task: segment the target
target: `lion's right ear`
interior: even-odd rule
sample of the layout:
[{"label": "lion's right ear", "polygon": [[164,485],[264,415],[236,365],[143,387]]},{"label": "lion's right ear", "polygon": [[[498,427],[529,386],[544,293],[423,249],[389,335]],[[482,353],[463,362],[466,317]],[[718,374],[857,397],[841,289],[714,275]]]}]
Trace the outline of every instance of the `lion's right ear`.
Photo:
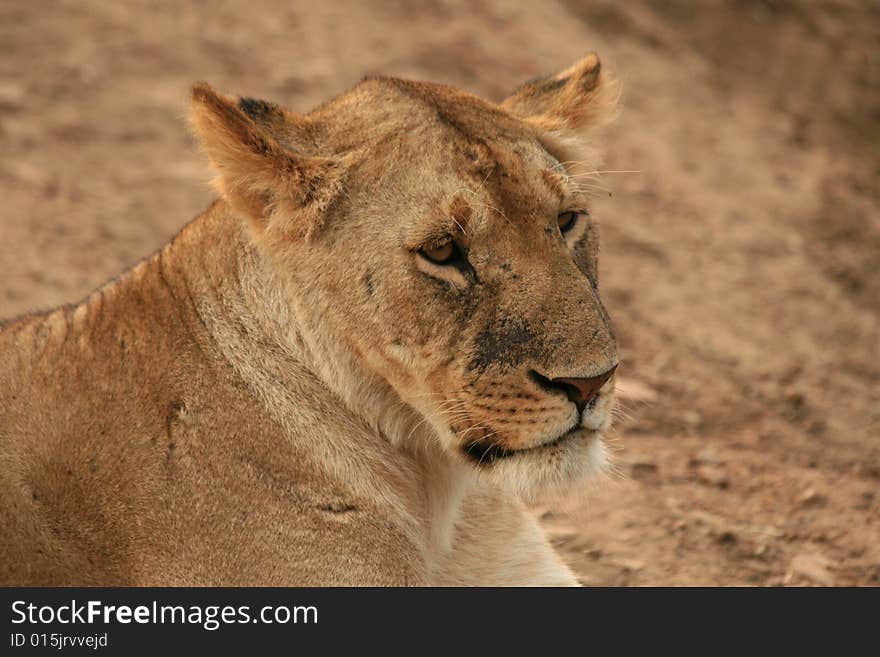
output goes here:
[{"label": "lion's right ear", "polygon": [[501,103],[501,107],[536,127],[549,150],[561,159],[579,160],[577,150],[584,137],[595,129],[611,122],[616,117],[616,106],[619,94],[619,84],[602,70],[598,56],[591,53],[562,72],[525,83]]},{"label": "lion's right ear", "polygon": [[190,119],[218,176],[214,181],[218,191],[235,209],[249,217],[255,227],[264,228],[273,220],[291,222],[298,231],[307,236],[319,226],[326,210],[340,191],[345,168],[342,162],[329,158],[304,156],[285,148],[278,140],[283,136],[297,132],[297,126],[288,124],[294,120],[306,121],[265,101],[242,99],[237,102],[218,94],[204,82],[193,86]]}]

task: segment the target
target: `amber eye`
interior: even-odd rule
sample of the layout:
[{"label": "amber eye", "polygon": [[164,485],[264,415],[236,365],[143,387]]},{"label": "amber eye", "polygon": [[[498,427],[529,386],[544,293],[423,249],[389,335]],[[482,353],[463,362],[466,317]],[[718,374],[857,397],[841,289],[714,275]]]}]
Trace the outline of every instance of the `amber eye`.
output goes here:
[{"label": "amber eye", "polygon": [[574,211],[570,211],[559,214],[557,218],[557,224],[561,232],[565,233],[571,230],[576,225],[579,213]]},{"label": "amber eye", "polygon": [[423,256],[433,263],[442,265],[448,264],[454,260],[457,254],[457,248],[453,242],[449,241],[438,245],[429,247],[424,247],[418,252]]}]

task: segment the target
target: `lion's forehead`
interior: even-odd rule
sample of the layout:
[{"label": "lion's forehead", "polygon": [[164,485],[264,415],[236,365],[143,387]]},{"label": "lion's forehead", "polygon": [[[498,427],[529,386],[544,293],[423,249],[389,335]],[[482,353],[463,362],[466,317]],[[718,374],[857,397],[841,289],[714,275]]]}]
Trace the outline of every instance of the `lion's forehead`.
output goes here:
[{"label": "lion's forehead", "polygon": [[471,94],[444,85],[383,77],[369,77],[351,90],[317,109],[310,115],[314,124],[322,126],[323,137],[334,150],[363,149],[371,156],[384,154],[405,163],[418,162],[423,165],[432,160],[463,176],[482,175],[490,168],[520,169],[551,167],[559,163],[542,147],[538,133],[533,126],[492,103]]},{"label": "lion's forehead", "polygon": [[412,149],[383,148],[375,152],[377,156],[365,162],[349,197],[355,199],[359,211],[379,215],[404,233],[415,225],[450,223],[472,237],[482,234],[490,237],[501,229],[500,237],[514,229],[550,218],[574,188],[561,164],[538,145],[526,142],[498,143],[461,140],[431,148],[415,139]]}]

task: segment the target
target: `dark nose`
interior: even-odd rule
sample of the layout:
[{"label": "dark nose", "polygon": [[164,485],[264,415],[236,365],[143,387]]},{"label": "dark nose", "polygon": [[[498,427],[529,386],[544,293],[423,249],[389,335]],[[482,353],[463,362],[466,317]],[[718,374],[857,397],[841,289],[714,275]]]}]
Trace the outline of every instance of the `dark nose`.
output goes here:
[{"label": "dark nose", "polygon": [[603,373],[596,376],[586,378],[564,377],[549,379],[533,371],[534,379],[544,388],[564,392],[570,401],[574,403],[580,413],[596,399],[599,391],[615,372],[617,364]]}]

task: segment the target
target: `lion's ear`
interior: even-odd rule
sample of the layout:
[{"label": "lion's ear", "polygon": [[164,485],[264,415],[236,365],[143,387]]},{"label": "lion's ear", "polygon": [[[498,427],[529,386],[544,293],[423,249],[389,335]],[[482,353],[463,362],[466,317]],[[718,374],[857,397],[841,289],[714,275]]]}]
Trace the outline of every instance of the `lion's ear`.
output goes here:
[{"label": "lion's ear", "polygon": [[235,209],[249,217],[257,228],[264,228],[274,219],[301,223],[301,232],[307,235],[320,224],[322,215],[341,189],[344,170],[342,163],[331,158],[313,157],[297,153],[281,144],[298,129],[290,123],[302,119],[268,102],[244,98],[237,102],[218,94],[208,84],[198,83],[192,89],[191,122],[218,176],[214,183],[220,193]]},{"label": "lion's ear", "polygon": [[567,69],[557,74],[527,82],[501,103],[502,108],[532,124],[549,135],[556,135],[563,138],[578,137],[613,120],[616,114],[616,106],[619,94],[619,85],[603,72],[598,56],[591,53]]}]

